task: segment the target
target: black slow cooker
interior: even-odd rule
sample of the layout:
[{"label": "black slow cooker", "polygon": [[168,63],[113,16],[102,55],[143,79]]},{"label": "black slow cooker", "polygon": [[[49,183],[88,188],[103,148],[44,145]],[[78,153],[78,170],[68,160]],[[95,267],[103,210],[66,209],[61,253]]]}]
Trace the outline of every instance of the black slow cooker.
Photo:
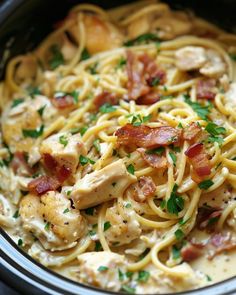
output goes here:
[{"label": "black slow cooker", "polygon": [[[128,3],[133,1],[125,0],[80,1],[78,0],[6,0],[0,2],[0,77],[4,79],[4,72],[6,63],[8,59],[17,54],[24,53],[33,49],[52,29],[55,22],[64,18],[71,7],[81,2],[87,2],[96,4],[105,8],[109,8]],[[59,275],[54,273],[38,263],[20,249],[1,228],[0,233],[0,280],[20,294],[30,294],[34,295],[41,294],[73,294],[86,295],[117,294],[76,283]],[[229,31],[236,33],[236,0],[166,0],[173,8],[190,9],[200,16],[208,20]],[[205,288],[181,293],[191,295],[219,295],[236,294],[236,275],[235,277]],[[8,291],[0,287],[0,294],[6,295]],[[4,56],[7,48],[10,56]]]}]

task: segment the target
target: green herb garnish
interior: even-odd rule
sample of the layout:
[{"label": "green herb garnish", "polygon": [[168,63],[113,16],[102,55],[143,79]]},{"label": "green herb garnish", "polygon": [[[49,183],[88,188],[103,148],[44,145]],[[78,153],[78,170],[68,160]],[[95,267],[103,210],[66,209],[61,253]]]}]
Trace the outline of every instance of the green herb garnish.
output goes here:
[{"label": "green herb garnish", "polygon": [[104,114],[107,113],[113,112],[116,111],[116,107],[115,107],[108,103],[106,103],[102,105],[99,109],[100,112]]},{"label": "green herb garnish", "polygon": [[99,266],[97,270],[100,272],[107,271],[108,269],[108,267],[104,266]]},{"label": "green herb garnish", "polygon": [[148,271],[142,270],[138,272],[138,276],[137,281],[142,282],[147,282],[148,278],[149,280],[150,274]]},{"label": "green herb garnish", "polygon": [[104,228],[103,229],[104,231],[108,230],[111,226],[111,223],[108,221],[104,223]]},{"label": "green herb garnish", "polygon": [[208,179],[209,180],[205,180],[199,183],[198,186],[201,190],[202,189],[206,190],[211,187],[214,183],[212,180]]},{"label": "green herb garnish", "polygon": [[13,108],[24,102],[24,99],[20,98],[18,99],[13,100],[11,107],[12,108]]},{"label": "green herb garnish", "polygon": [[143,34],[135,38],[124,43],[124,47],[125,46],[129,47],[134,45],[146,43],[150,41],[159,41],[159,40],[158,36],[152,33],[145,33],[147,34]]},{"label": "green herb garnish", "polygon": [[41,125],[39,128],[35,129],[22,129],[23,136],[25,137],[36,138],[40,137],[43,133],[44,129],[44,125]]},{"label": "green herb garnish", "polygon": [[178,215],[179,212],[183,210],[184,206],[184,199],[182,197],[178,196],[177,191],[178,187],[177,184],[174,184],[174,186],[172,190],[171,195],[167,202],[167,209],[169,213]]},{"label": "green herb garnish", "polygon": [[134,175],[135,169],[133,165],[131,164],[127,167],[127,170],[130,174]]},{"label": "green herb garnish", "polygon": [[64,64],[64,58],[60,50],[58,45],[56,44],[55,44],[50,47],[51,57],[49,61],[49,65],[52,70],[54,70],[59,66],[63,64]]},{"label": "green herb garnish", "polygon": [[63,145],[65,148],[68,144],[68,140],[66,136],[65,135],[61,135],[59,138],[59,143]]},{"label": "green herb garnish", "polygon": [[89,163],[93,165],[94,164],[96,164],[94,163],[96,162],[91,159],[85,156],[81,155],[80,155],[79,159],[79,163],[83,166]]},{"label": "green herb garnish", "polygon": [[175,236],[177,240],[181,240],[184,236],[184,232],[180,229],[177,229],[174,234],[175,234]]}]

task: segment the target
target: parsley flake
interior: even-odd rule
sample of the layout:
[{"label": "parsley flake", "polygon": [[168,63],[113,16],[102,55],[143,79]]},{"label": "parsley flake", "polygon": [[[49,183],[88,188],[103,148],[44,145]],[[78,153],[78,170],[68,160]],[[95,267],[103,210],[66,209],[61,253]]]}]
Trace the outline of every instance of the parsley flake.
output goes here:
[{"label": "parsley flake", "polygon": [[13,216],[13,218],[17,219],[20,215],[19,212],[19,210],[16,210]]},{"label": "parsley flake", "polygon": [[68,144],[68,140],[66,136],[65,135],[61,135],[59,138],[59,143],[63,145],[65,148]]},{"label": "parsley flake", "polygon": [[174,186],[172,190],[171,195],[167,202],[167,209],[169,213],[178,215],[179,212],[183,210],[184,206],[184,199],[182,197],[178,196],[177,191],[178,187],[177,184],[174,184]]},{"label": "parsley flake", "polygon": [[170,156],[173,162],[174,166],[176,166],[177,157],[176,156],[173,152],[169,152],[169,156]]},{"label": "parsley flake", "polygon": [[108,221],[104,223],[103,231],[104,229],[104,231],[108,230],[111,226],[111,223]]},{"label": "parsley flake", "polygon": [[212,180],[208,179],[209,180],[205,180],[199,183],[198,186],[201,190],[202,189],[206,190],[211,187],[214,183]]},{"label": "parsley flake", "polygon": [[137,281],[142,282],[147,282],[150,276],[150,273],[148,271],[142,270],[138,272],[138,276]]},{"label": "parsley flake", "polygon": [[46,107],[46,105],[43,106],[37,110],[38,113],[42,118],[43,114],[43,113]]},{"label": "parsley flake", "polygon": [[145,44],[151,41],[159,41],[159,40],[158,36],[152,33],[145,33],[147,34],[143,34],[135,38],[124,43],[124,46],[130,47],[131,46],[139,44],[143,44],[143,43]]},{"label": "parsley flake", "polygon": [[108,269],[108,267],[104,266],[99,266],[97,270],[100,272],[107,271]]},{"label": "parsley flake", "polygon": [[130,174],[134,175],[135,169],[133,165],[131,164],[127,167],[127,170]]},{"label": "parsley flake", "polygon": [[56,69],[59,66],[63,64],[64,64],[64,58],[60,50],[58,45],[56,44],[55,44],[50,47],[51,57],[49,61],[49,65],[52,70]]},{"label": "parsley flake", "polygon": [[24,102],[24,99],[23,98],[20,98],[13,100],[11,107],[12,108],[13,108]]},{"label": "parsley flake", "polygon": [[121,289],[123,291],[129,294],[135,294],[136,290],[135,292],[135,288],[132,288],[126,285],[123,285]]},{"label": "parsley flake", "polygon": [[176,239],[179,240],[183,239],[184,235],[184,233],[181,229],[177,229],[174,234],[175,234]]},{"label": "parsley flake", "polygon": [[99,152],[101,151],[100,141],[101,140],[97,139],[95,141],[94,139],[93,145],[98,153]]},{"label": "parsley flake", "polygon": [[19,237],[17,244],[19,245],[17,246],[22,246],[23,244],[23,240],[20,238]]},{"label": "parsley flake", "polygon": [[96,164],[94,163],[96,162],[91,159],[85,156],[81,155],[80,155],[79,159],[79,163],[83,166],[89,163],[93,165],[94,164]]},{"label": "parsley flake", "polygon": [[115,107],[108,103],[106,103],[102,105],[99,109],[100,112],[104,114],[107,113],[113,112],[116,111],[116,107]]},{"label": "parsley flake", "polygon": [[209,115],[210,111],[210,110],[212,106],[209,102],[208,105],[204,106],[200,104],[197,102],[192,102],[189,97],[188,95],[183,96],[185,97],[185,102],[191,106],[193,110],[197,113],[200,118],[207,121],[208,120],[207,116]]},{"label": "parsley flake", "polygon": [[63,214],[65,214],[69,212],[70,211],[69,208],[66,208],[63,212]]},{"label": "parsley flake", "polygon": [[50,227],[50,222],[47,222],[45,226],[44,225],[44,229],[48,231]]},{"label": "parsley flake", "polygon": [[82,61],[85,60],[89,59],[91,56],[87,49],[88,48],[84,48],[81,54],[80,60]]},{"label": "parsley flake", "polygon": [[23,136],[25,137],[36,138],[40,137],[43,133],[44,129],[44,125],[41,125],[39,128],[35,129],[22,129]]}]

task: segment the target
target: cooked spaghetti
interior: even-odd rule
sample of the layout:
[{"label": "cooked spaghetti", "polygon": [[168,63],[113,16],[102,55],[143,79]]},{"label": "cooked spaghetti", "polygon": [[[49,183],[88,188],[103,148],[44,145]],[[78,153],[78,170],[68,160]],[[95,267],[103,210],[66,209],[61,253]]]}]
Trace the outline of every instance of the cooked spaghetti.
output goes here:
[{"label": "cooked spaghetti", "polygon": [[188,13],[180,11],[171,11],[167,5],[153,1],[144,1],[109,11],[87,4],[79,5],[73,8],[65,19],[55,25],[55,30],[32,52],[12,58],[7,66],[5,79],[0,85],[1,101],[0,192],[0,224],[27,253],[47,267],[78,282],[93,285],[107,290],[146,294],[174,292],[198,288],[235,275],[236,251],[236,82],[234,73],[236,57],[236,37]]}]

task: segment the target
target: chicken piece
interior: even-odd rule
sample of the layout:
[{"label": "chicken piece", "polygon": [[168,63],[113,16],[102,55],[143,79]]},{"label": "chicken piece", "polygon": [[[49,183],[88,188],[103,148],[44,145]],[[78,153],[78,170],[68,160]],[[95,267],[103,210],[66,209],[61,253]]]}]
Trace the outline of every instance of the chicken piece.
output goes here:
[{"label": "chicken piece", "polygon": [[22,61],[16,69],[15,76],[17,82],[20,83],[27,83],[25,82],[32,83],[36,75],[37,71],[37,62],[35,58],[31,55],[26,55],[22,57]]},{"label": "chicken piece", "polygon": [[[86,153],[86,150],[82,142],[81,135],[78,133],[74,135],[65,131],[64,133],[58,133],[49,137],[41,143],[40,149],[40,153],[44,161],[45,166],[49,169],[53,171],[56,167],[55,166],[57,165],[61,167],[65,167],[70,170],[71,174],[75,173],[77,167],[79,162],[79,156]],[[48,159],[50,156],[50,160]]]},{"label": "chicken piece", "polygon": [[192,25],[188,18],[184,15],[183,14],[179,15],[175,14],[177,15],[169,15],[161,17],[156,20],[153,21],[152,27],[156,27],[154,28],[158,30],[158,35],[160,39],[165,40],[169,40],[175,38],[179,36],[188,34],[190,31],[192,27]]},{"label": "chicken piece", "polygon": [[145,270],[150,272],[150,276],[147,282],[138,283],[136,287],[136,294],[161,294],[181,292],[187,290],[196,288],[202,285],[204,282],[205,277],[197,276],[190,266],[186,263],[182,263],[181,265],[176,266],[176,272],[180,271],[187,274],[182,277],[178,277],[169,275],[152,265],[148,266]]},{"label": "chicken piece", "polygon": [[80,265],[80,270],[78,274],[78,278],[81,283],[84,283],[112,291],[119,291],[121,288],[121,283],[122,283],[119,279],[119,275],[118,268],[122,273],[126,273],[126,268],[124,256],[114,253],[107,251],[101,252],[91,252],[82,254],[78,256],[78,260]]},{"label": "chicken piece", "polygon": [[86,175],[85,177],[77,181],[72,191],[71,196],[74,201],[75,205],[78,209],[85,209],[94,206],[123,195],[124,192],[129,185],[136,182],[137,178],[129,173],[127,171],[126,167],[121,159],[110,164],[102,169]]},{"label": "chicken piece", "polygon": [[177,68],[178,68],[183,71],[187,71],[200,69],[207,61],[207,57],[205,48],[194,46],[187,46],[180,49],[179,49],[175,52],[176,64]]},{"label": "chicken piece", "polygon": [[225,96],[225,98],[227,106],[236,108],[236,83],[234,82],[230,84],[228,91],[224,94]]},{"label": "chicken piece", "polygon": [[200,70],[200,73],[208,77],[213,78],[218,78],[222,76],[225,72],[226,70],[226,66],[221,57],[217,52],[211,49],[210,49],[206,51],[207,58],[207,62],[204,65]]},{"label": "chicken piece", "polygon": [[20,204],[20,213],[22,220],[24,229],[33,233],[40,241],[43,245],[45,249],[56,250],[69,248],[75,245],[75,242],[84,234],[86,227],[86,223],[78,210],[72,209],[70,201],[63,195],[57,192],[50,191],[39,198],[40,197],[29,194],[23,198]]},{"label": "chicken piece", "polygon": [[128,244],[140,236],[141,232],[140,226],[138,221],[136,220],[134,212],[124,207],[124,215],[120,215],[120,214],[117,208],[117,205],[107,209],[105,217],[105,220],[110,222],[111,226],[108,230],[105,231],[105,236],[107,241],[111,246],[115,244],[119,246],[121,245]]},{"label": "chicken piece", "polygon": [[[29,152],[36,139],[23,134],[23,130],[35,130],[39,131],[45,123],[49,122],[55,117],[57,113],[56,109],[52,106],[50,101],[46,97],[41,95],[37,95],[34,99],[27,98],[22,102],[14,107],[14,101],[9,104],[5,109],[2,116],[2,128],[3,138],[10,148],[12,153],[18,151],[25,152]],[[39,112],[43,107],[42,117]]]},{"label": "chicken piece", "polygon": [[86,14],[84,17],[85,32],[86,40],[86,47],[91,54],[94,54],[98,52],[103,51],[110,50],[121,46],[123,42],[123,38],[120,32],[112,25],[103,20],[98,16],[94,15]]}]

